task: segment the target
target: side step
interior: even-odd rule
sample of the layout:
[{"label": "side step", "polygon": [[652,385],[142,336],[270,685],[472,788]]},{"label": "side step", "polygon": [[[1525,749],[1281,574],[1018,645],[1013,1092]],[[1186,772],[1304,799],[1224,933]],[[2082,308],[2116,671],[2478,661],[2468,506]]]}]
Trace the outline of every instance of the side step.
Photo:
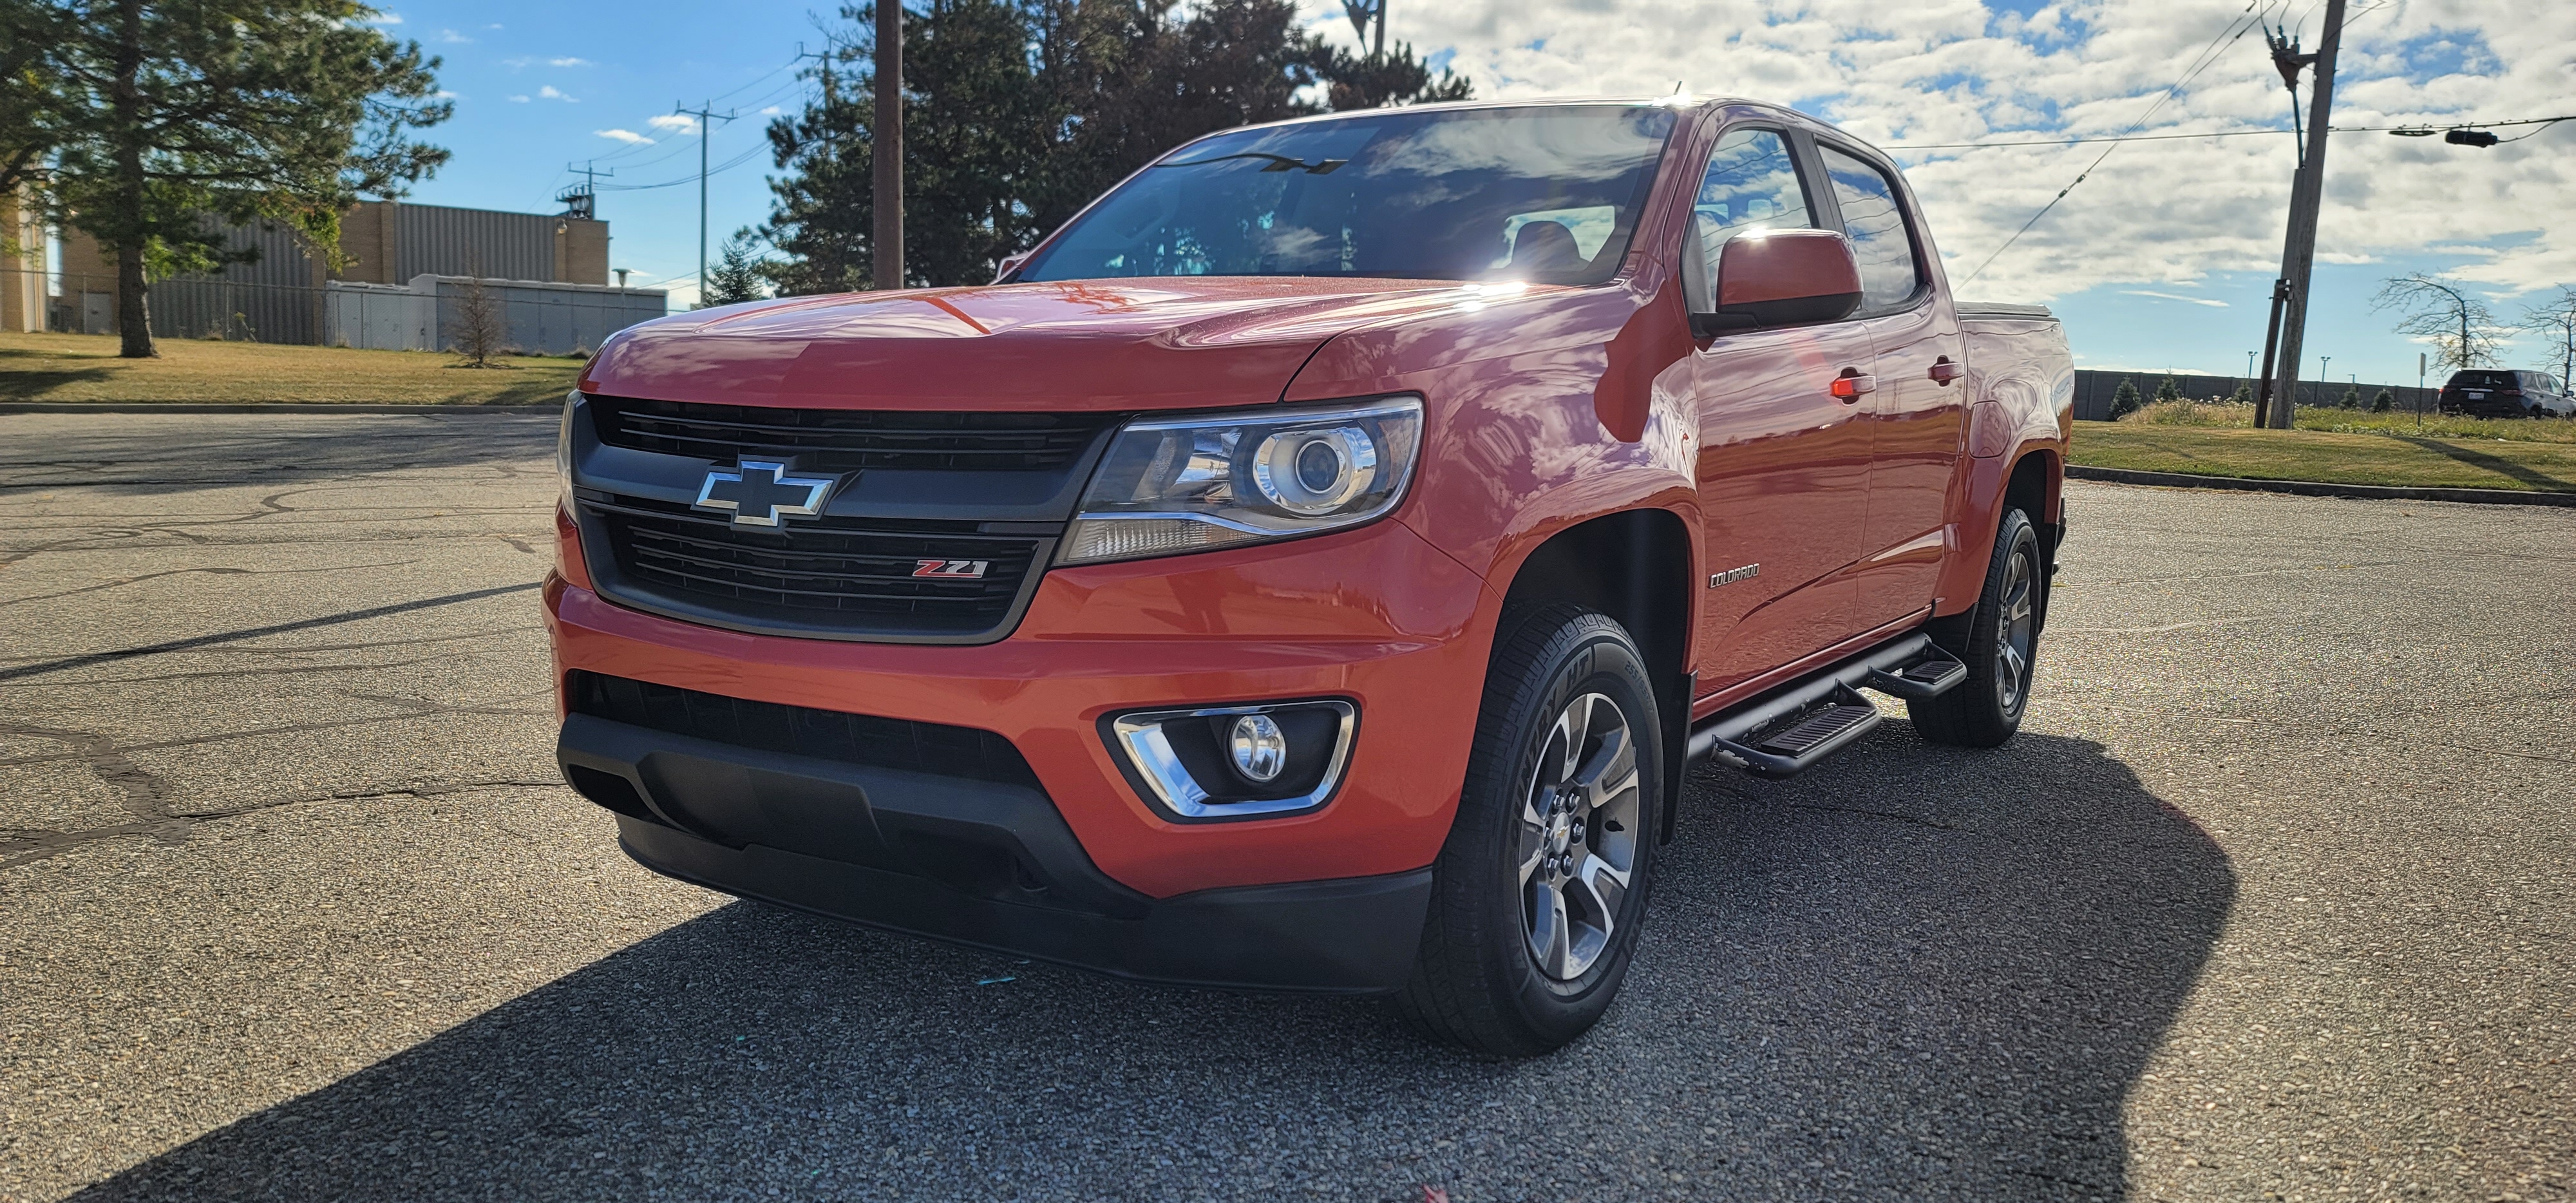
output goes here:
[{"label": "side step", "polygon": [[1906,635],[1713,716],[1694,728],[1688,746],[1688,760],[1715,755],[1764,778],[1783,778],[1805,770],[1871,731],[1884,717],[1858,690],[1865,687],[1910,700],[1929,699],[1954,688],[1967,678],[1966,666],[1919,633]]}]

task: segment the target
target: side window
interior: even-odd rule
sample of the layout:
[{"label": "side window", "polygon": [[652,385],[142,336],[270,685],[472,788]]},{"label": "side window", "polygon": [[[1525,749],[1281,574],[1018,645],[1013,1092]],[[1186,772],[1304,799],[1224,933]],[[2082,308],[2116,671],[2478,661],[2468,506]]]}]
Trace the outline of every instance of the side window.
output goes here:
[{"label": "side window", "polygon": [[1898,306],[1911,297],[1918,288],[1917,255],[1892,183],[1878,168],[1829,146],[1820,148],[1860,269],[1864,297],[1863,312],[1882,312]]},{"label": "side window", "polygon": [[1793,156],[1782,134],[1774,130],[1736,129],[1724,135],[1714,151],[1694,201],[1694,213],[1710,279],[1716,279],[1718,257],[1723,244],[1737,233],[1760,228],[1814,228],[1812,209],[1797,172]]}]

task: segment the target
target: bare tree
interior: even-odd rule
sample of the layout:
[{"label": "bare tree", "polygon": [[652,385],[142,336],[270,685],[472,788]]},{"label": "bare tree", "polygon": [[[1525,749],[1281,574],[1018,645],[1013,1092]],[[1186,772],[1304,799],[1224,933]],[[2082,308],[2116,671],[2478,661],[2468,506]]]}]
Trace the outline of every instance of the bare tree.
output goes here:
[{"label": "bare tree", "polygon": [[446,332],[450,348],[465,358],[467,367],[478,368],[492,367],[491,359],[503,353],[507,330],[506,310],[503,298],[488,287],[478,271],[468,278],[447,324]]},{"label": "bare tree", "polygon": [[2387,281],[2373,299],[2373,310],[2398,310],[2405,315],[2396,328],[2397,332],[2430,339],[2436,349],[2436,364],[2445,368],[2467,369],[2496,364],[2498,341],[2494,317],[2483,301],[2468,294],[2461,286],[2434,274],[2419,272]]},{"label": "bare tree", "polygon": [[2563,285],[2555,299],[2528,307],[2520,329],[2543,338],[2546,354],[2560,361],[2559,380],[2564,384],[2576,375],[2576,285]]}]

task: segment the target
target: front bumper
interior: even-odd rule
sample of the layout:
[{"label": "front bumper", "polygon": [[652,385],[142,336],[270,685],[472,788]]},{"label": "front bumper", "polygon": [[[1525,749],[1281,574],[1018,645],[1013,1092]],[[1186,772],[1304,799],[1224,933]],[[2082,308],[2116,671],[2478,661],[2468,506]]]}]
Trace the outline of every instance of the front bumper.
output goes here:
[{"label": "front bumper", "polygon": [[1432,882],[1429,868],[1372,877],[1213,889],[1165,899],[1150,898],[1109,879],[1091,862],[1047,796],[1024,786],[882,769],[746,748],[575,714],[563,724],[558,759],[585,794],[618,812],[621,844],[639,863],[675,878],[844,920],[1148,981],[1234,989],[1371,994],[1396,988],[1410,969]]},{"label": "front bumper", "polygon": [[[617,606],[585,587],[578,541],[562,531],[563,574],[545,592],[559,687],[574,669],[759,702],[976,729],[999,735],[1020,752],[1081,853],[1111,883],[1152,901],[1235,887],[1382,877],[1427,867],[1444,841],[1466,769],[1494,609],[1480,579],[1395,521],[1291,543],[1048,572],[1011,637],[981,646],[891,645],[764,636],[697,625]],[[1360,712],[1342,787],[1321,810],[1278,818],[1209,823],[1173,823],[1137,794],[1099,732],[1102,716],[1130,711],[1321,697],[1348,698]]]}]

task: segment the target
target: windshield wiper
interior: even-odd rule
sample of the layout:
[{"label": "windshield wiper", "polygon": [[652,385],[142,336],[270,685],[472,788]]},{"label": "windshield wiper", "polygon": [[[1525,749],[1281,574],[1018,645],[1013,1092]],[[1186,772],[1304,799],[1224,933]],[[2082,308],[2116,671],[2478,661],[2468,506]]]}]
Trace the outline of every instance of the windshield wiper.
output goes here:
[{"label": "windshield wiper", "polygon": [[1347,163],[1347,159],[1326,159],[1310,164],[1299,158],[1261,152],[1244,152],[1195,160],[1154,164],[1159,167],[1176,167],[1209,164],[1231,160],[1252,159],[1265,161],[1267,165],[1261,169],[1264,173],[1300,170],[1317,175],[1329,174]]}]

